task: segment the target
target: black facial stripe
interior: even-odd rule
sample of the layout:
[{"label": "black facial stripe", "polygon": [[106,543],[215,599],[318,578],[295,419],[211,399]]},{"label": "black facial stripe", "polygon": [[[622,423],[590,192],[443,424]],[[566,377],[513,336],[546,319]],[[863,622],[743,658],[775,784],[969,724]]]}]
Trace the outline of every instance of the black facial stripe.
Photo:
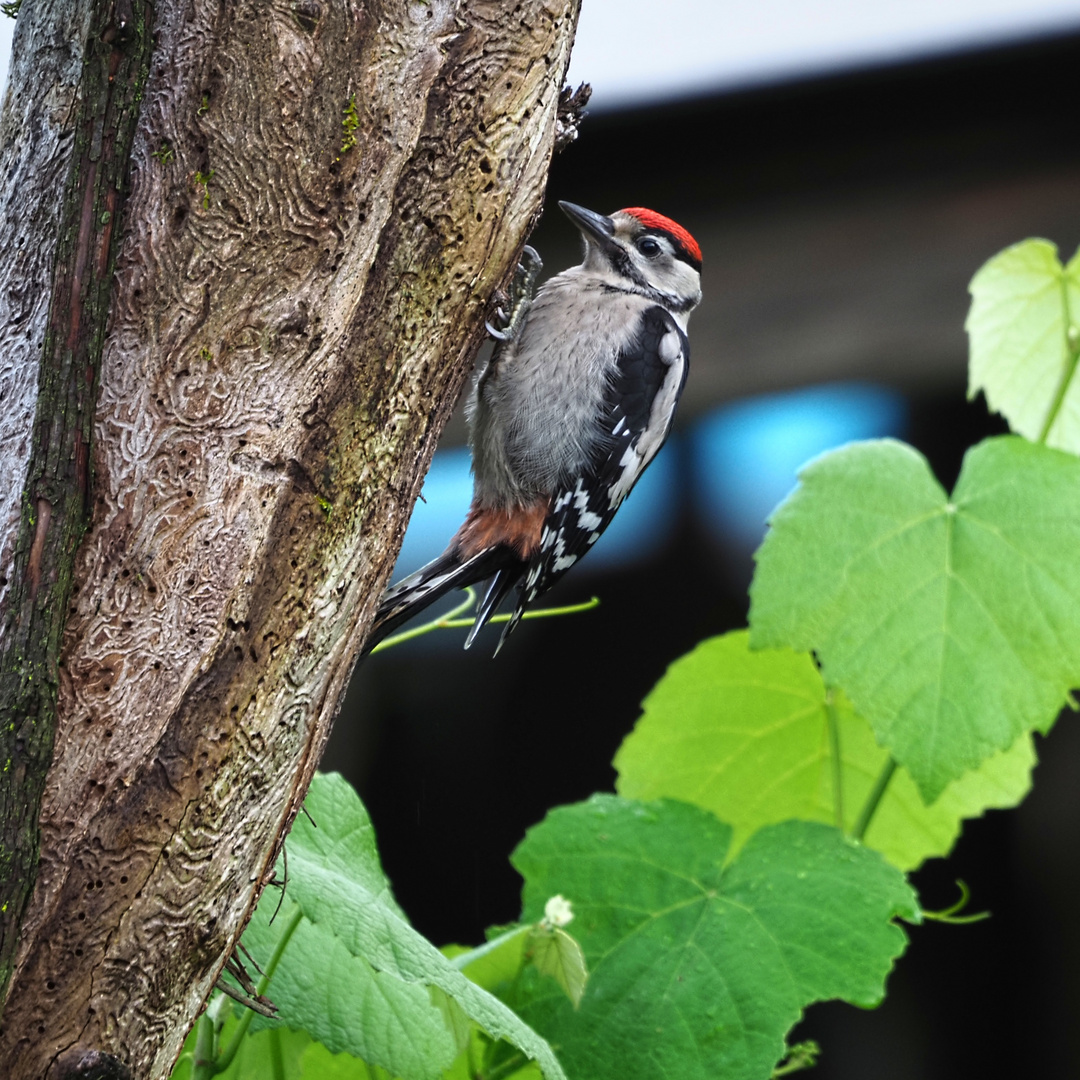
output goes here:
[{"label": "black facial stripe", "polygon": [[649,289],[648,283],[641,277],[626,251],[620,246],[614,243],[605,247],[604,251],[613,270],[622,277],[627,279],[644,289]]},{"label": "black facial stripe", "polygon": [[605,253],[612,268],[622,277],[633,283],[636,288],[623,288],[606,284],[602,287],[608,291],[626,292],[641,295],[675,312],[690,311],[695,305],[694,301],[682,300],[654,288],[642,277],[624,249],[614,244],[605,249]]},{"label": "black facial stripe", "polygon": [[689,299],[680,299],[655,289],[643,283],[637,288],[622,287],[603,282],[600,287],[606,293],[619,293],[642,296],[660,305],[670,312],[679,313],[692,310],[697,301]]}]

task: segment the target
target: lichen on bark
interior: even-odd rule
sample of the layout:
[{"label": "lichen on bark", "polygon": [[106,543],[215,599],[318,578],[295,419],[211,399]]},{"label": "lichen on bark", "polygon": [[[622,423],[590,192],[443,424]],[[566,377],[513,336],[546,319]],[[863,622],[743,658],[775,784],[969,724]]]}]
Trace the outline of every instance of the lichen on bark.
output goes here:
[{"label": "lichen on bark", "polygon": [[[0,1037],[0,1059],[20,1062],[14,1076],[40,1076],[64,1055],[108,1052],[146,1076],[163,1076],[235,941],[310,779],[438,437],[481,339],[487,298],[508,276],[540,204],[578,0],[541,0],[514,13],[495,0],[321,4],[159,1],[154,8],[156,43],[139,115],[93,426],[94,520],[78,551],[61,657],[56,749],[42,804],[42,861]],[[343,116],[356,122],[343,149]]]}]

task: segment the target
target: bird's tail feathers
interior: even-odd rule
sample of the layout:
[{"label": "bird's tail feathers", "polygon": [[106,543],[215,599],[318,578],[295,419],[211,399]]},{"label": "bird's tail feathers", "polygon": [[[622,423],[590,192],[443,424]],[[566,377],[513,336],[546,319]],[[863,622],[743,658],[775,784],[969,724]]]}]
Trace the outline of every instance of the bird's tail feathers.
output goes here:
[{"label": "bird's tail feathers", "polygon": [[525,610],[525,601],[521,599],[510,616],[509,620],[504,624],[503,629],[496,647],[494,655],[497,656],[506,641],[521,620]]},{"label": "bird's tail feathers", "polygon": [[510,590],[520,579],[521,573],[520,569],[505,568],[498,571],[492,579],[482,602],[478,609],[475,621],[467,637],[464,648],[468,649],[472,644],[479,631],[484,627],[496,611],[499,605]]},{"label": "bird's tail feathers", "polygon": [[396,584],[384,594],[364,648],[365,653],[429,605],[453,589],[466,587],[496,574],[496,581],[507,565],[508,551],[504,548],[488,548],[467,559],[462,560],[455,548],[450,547],[434,560]]}]

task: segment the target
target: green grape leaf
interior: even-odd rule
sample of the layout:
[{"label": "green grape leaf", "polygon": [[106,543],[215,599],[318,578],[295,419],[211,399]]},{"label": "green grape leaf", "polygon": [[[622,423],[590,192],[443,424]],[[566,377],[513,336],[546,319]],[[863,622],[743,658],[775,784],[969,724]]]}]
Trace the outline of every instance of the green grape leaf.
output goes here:
[{"label": "green grape leaf", "polygon": [[[563,922],[551,922],[545,910],[545,917],[537,924],[516,926],[493,937],[484,944],[472,949],[456,946],[444,947],[442,951],[451,958],[455,967],[465,973],[472,981],[504,1000],[513,993],[512,986],[526,966],[532,965],[543,975],[553,978],[575,1004],[579,1003],[588,975],[580,944],[561,927],[572,920],[572,914]],[[553,902],[565,903],[560,896],[548,900],[549,907]]]},{"label": "green grape leaf", "polygon": [[558,891],[574,904],[574,929],[589,964],[589,982],[578,1010],[548,981],[535,980],[521,1013],[555,1043],[571,1076],[599,1080],[761,1080],[785,1053],[784,1036],[811,1002],[838,997],[866,1007],[881,1002],[885,977],[907,941],[893,917],[919,918],[915,897],[899,872],[874,853],[818,823],[792,822],[766,827],[748,841],[735,860],[725,865],[732,830],[706,811],[674,800],[645,803],[599,794],[585,803],[557,809],[530,831],[511,859],[524,878],[524,918],[537,919],[547,898]]},{"label": "green grape leaf", "polygon": [[[426,984],[418,980],[402,978],[397,971],[381,970],[353,951],[327,926],[302,917],[266,994],[278,1008],[277,1023],[308,1033],[334,1054],[347,1053],[409,1080],[439,1077],[459,1053],[456,1039]],[[244,946],[263,968],[298,907],[287,895],[272,925],[269,920],[277,906],[278,896],[267,896],[272,903],[261,902],[243,936]],[[255,1033],[276,1023],[256,1016],[249,1031]],[[293,889],[291,853],[289,892]]]},{"label": "green grape leaf", "polygon": [[535,930],[530,937],[528,948],[532,962],[540,973],[554,979],[575,1006],[579,1005],[585,990],[587,979],[587,966],[581,946],[572,936],[562,929],[556,928]]},{"label": "green grape leaf", "polygon": [[1077,352],[1080,347],[1080,251],[1062,268],[1055,245],[1045,240],[1031,239],[1010,247],[993,257],[978,271],[971,283],[972,303],[966,325],[970,337],[969,398],[984,390],[989,408],[1005,416],[1013,430],[1033,440],[1044,439],[1048,445],[1080,454],[1080,381],[1076,377]]},{"label": "green grape leaf", "polygon": [[799,487],[773,514],[751,587],[751,645],[816,651],[827,686],[842,687],[879,740],[912,775],[925,802],[936,800],[948,784],[1031,730],[1047,731],[1080,678],[1080,459],[1008,435],[985,441],[969,450],[953,495],[947,498],[924,458],[911,448],[890,440],[853,444],[815,460],[801,471]]},{"label": "green grape leaf", "polygon": [[[616,755],[617,789],[624,796],[641,799],[674,798],[702,807],[733,826],[732,855],[762,826],[794,818],[837,824],[830,709],[840,754],[840,804],[844,828],[849,831],[889,755],[875,740],[869,724],[856,713],[842,693],[834,692],[831,700],[811,655],[785,649],[750,651],[747,630],[708,639],[672,665],[643,703],[643,715]],[[911,870],[930,857],[947,855],[960,832],[962,820],[980,815],[988,808],[1015,807],[1029,791],[1035,759],[1031,736],[1024,734],[1009,748],[949,785],[931,807],[925,806],[910,776],[902,768],[895,773],[863,840],[902,870]]]},{"label": "green grape leaf", "polygon": [[[300,1056],[297,1080],[391,1080],[390,1075],[383,1070],[368,1064],[346,1053],[332,1054],[323,1044],[310,1039]],[[274,1077],[274,1073],[267,1071],[262,1074],[261,1080]],[[286,1073],[284,1080],[292,1080],[292,1074]]]},{"label": "green grape leaf", "polygon": [[[541,1066],[545,1078],[560,1080],[564,1076],[549,1046],[508,1007],[468,979],[429,942],[408,925],[393,901],[379,863],[370,821],[358,797],[342,777],[334,774],[316,776],[304,804],[312,820],[298,816],[287,842],[287,890],[284,898],[271,889],[261,900],[242,941],[263,967],[296,910],[303,915],[267,992],[278,1008],[279,1023],[310,1033],[333,1053],[348,1052],[407,1080],[440,1075],[454,1061],[467,1030],[462,1014],[493,1037],[510,1043]],[[257,1017],[253,1029],[273,1023]],[[285,879],[284,861],[277,871]],[[281,909],[271,923],[280,900]]]}]

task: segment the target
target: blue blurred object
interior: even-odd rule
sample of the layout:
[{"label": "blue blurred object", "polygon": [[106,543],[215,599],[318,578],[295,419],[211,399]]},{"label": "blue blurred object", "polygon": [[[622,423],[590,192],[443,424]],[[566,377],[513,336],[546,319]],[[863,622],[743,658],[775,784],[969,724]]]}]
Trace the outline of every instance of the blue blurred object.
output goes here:
[{"label": "blue blurred object", "polygon": [[794,487],[798,469],[814,456],[854,440],[903,435],[907,426],[907,405],[902,395],[884,387],[853,383],[816,386],[739,401],[717,409],[697,424],[692,436],[693,488],[697,512],[717,535],[742,547],[755,548],[764,534],[766,518]]},{"label": "blue blurred object", "polygon": [[[649,557],[667,539],[677,520],[680,488],[678,475],[680,454],[673,438],[658,455],[622,506],[611,524],[582,563],[585,572],[575,566],[574,575],[580,577],[589,570],[609,570]],[[462,448],[436,452],[423,487],[423,501],[417,501],[393,575],[394,581],[419,568],[440,554],[463,521],[470,505],[472,490],[469,450]]]},{"label": "blue blurred object", "polygon": [[467,514],[472,494],[469,450],[463,447],[435,453],[422,490],[422,497],[415,505],[395,568],[393,581],[415,571],[441,554]]},{"label": "blue blurred object", "polygon": [[672,435],[625,500],[611,523],[582,564],[588,570],[608,570],[624,567],[649,558],[668,540],[678,522],[684,486],[680,481],[683,460],[682,447],[676,436]]}]

